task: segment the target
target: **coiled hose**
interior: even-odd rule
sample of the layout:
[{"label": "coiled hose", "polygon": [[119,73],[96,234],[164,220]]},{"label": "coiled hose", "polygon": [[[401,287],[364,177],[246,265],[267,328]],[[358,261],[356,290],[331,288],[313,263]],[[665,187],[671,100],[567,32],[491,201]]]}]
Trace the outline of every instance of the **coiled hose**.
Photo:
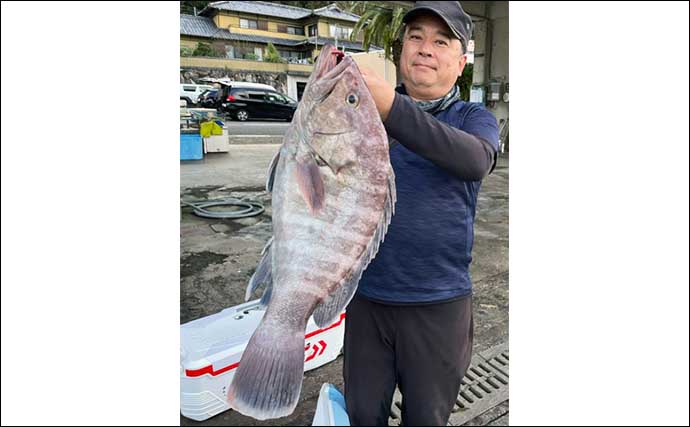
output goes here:
[{"label": "coiled hose", "polygon": [[[181,203],[194,208],[193,214],[201,217],[219,219],[236,219],[260,215],[265,209],[263,205],[257,202],[251,201],[247,201],[231,198],[227,198],[198,202],[188,202],[181,199]],[[207,208],[213,206],[231,206],[245,208],[239,210],[235,209],[230,211],[207,210]]]}]

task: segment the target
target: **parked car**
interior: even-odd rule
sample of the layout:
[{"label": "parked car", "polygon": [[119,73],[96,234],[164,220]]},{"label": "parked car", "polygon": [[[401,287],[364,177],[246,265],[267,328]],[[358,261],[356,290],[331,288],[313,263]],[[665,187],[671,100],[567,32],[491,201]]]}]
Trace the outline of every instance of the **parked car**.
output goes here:
[{"label": "parked car", "polygon": [[274,90],[233,88],[229,90],[227,95],[221,105],[221,111],[234,118],[240,121],[244,121],[250,118],[279,119],[291,121],[297,106],[297,102],[286,96],[281,94]]},{"label": "parked car", "polygon": [[216,99],[219,95],[219,89],[210,89],[203,92],[199,97],[197,101],[197,106],[204,108],[215,108]]},{"label": "parked car", "polygon": [[219,81],[221,88],[212,104],[208,95],[204,99],[204,108],[216,108],[220,114],[224,114],[234,119],[242,121],[255,118],[291,120],[297,107],[297,102],[291,98],[276,91],[273,87],[264,84],[228,81]]},{"label": "parked car", "polygon": [[188,106],[193,106],[197,104],[198,99],[199,95],[205,91],[213,88],[213,86],[205,84],[180,84],[180,99],[186,101]]}]

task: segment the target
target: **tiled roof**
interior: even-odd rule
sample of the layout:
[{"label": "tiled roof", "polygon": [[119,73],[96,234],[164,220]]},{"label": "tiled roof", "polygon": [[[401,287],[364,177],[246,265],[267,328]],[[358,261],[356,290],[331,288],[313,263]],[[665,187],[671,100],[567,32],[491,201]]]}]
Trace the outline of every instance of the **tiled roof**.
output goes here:
[{"label": "tiled roof", "polygon": [[313,14],[315,15],[337,19],[353,22],[355,23],[359,21],[359,16],[349,12],[344,11],[339,8],[334,4],[318,9],[313,10]]},{"label": "tiled roof", "polygon": [[[204,37],[217,38],[225,38],[221,32],[224,31],[216,27],[214,22],[209,18],[198,16],[180,14],[180,34],[183,35]],[[226,30],[225,33],[229,33]]]},{"label": "tiled roof", "polygon": [[258,1],[221,1],[209,3],[205,9],[200,12],[203,13],[208,9],[215,9],[254,14],[292,19],[300,19],[308,16],[312,14],[312,10],[287,5]]},{"label": "tiled roof", "polygon": [[274,3],[259,1],[220,1],[210,3],[201,12],[202,15],[209,15],[211,10],[215,9],[274,17],[297,20],[314,15],[358,23],[360,16],[342,10],[333,4],[314,10]]},{"label": "tiled roof", "polygon": [[180,17],[180,35],[203,37],[217,39],[257,42],[258,43],[267,43],[271,42],[275,45],[290,46],[294,46],[302,44],[303,40],[294,40],[248,34],[232,33],[225,29],[216,27],[212,19],[205,17],[181,14]]}]

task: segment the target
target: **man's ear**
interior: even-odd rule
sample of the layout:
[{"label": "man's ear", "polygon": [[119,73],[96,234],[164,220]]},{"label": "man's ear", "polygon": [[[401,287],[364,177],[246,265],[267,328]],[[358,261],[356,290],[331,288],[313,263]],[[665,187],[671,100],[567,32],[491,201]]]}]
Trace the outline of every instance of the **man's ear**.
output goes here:
[{"label": "man's ear", "polygon": [[460,77],[461,76],[463,72],[467,61],[467,57],[466,54],[462,54],[459,60],[458,66],[458,77]]}]

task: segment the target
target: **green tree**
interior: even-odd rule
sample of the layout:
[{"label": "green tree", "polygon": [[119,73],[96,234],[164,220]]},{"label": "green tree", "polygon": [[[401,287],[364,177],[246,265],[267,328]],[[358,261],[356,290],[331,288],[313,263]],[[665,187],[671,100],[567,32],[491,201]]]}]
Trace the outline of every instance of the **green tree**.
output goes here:
[{"label": "green tree", "polygon": [[286,62],[280,55],[278,51],[273,44],[269,42],[267,47],[266,49],[266,53],[263,58],[265,62],[276,63],[281,63]]},{"label": "green tree", "polygon": [[461,99],[465,101],[469,101],[469,97],[470,91],[472,85],[473,77],[473,64],[467,63],[464,69],[462,75],[458,79],[456,84],[458,85],[460,89]]},{"label": "green tree", "polygon": [[336,5],[343,10],[355,14],[360,15],[366,11],[367,7],[372,3],[376,3],[377,2],[359,1],[335,1]]},{"label": "green tree", "polygon": [[211,2],[209,1],[180,1],[180,14],[193,14],[195,6],[197,13],[199,12]]},{"label": "green tree", "polygon": [[359,20],[355,26],[351,36],[351,41],[356,41],[360,34],[363,33],[363,46],[366,51],[372,44],[383,47],[384,51],[385,57],[392,60],[396,66],[397,82],[401,80],[399,63],[402,50],[402,41],[400,35],[403,25],[402,20],[407,9],[399,6],[387,7],[383,7],[374,3],[365,2],[365,9]]},{"label": "green tree", "polygon": [[199,42],[193,52],[192,51],[192,56],[215,57],[220,57],[225,56],[219,52],[211,45],[203,42]]}]

